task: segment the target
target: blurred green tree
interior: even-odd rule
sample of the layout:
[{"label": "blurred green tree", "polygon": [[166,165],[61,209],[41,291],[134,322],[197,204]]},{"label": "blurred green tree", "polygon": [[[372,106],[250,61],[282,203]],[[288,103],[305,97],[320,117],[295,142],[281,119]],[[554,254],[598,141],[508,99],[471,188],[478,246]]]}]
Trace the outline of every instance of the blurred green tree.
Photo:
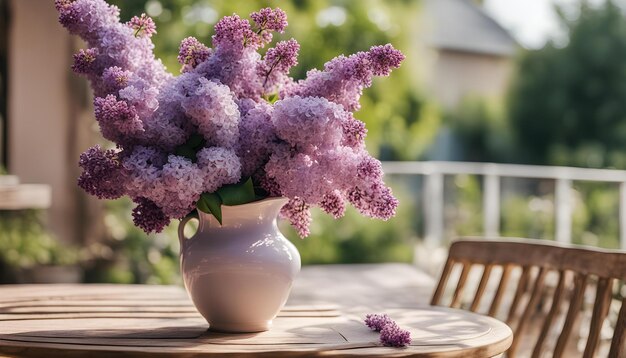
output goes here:
[{"label": "blurred green tree", "polygon": [[520,59],[518,72],[510,92],[508,113],[511,127],[519,146],[518,152],[522,161],[541,164],[626,168],[626,156],[623,149],[626,145],[626,21],[621,9],[610,0],[598,5],[591,5],[585,1],[580,4],[578,17],[571,21],[562,9],[558,11],[563,25],[567,29],[569,41],[562,47],[552,41],[540,50],[526,52]]}]

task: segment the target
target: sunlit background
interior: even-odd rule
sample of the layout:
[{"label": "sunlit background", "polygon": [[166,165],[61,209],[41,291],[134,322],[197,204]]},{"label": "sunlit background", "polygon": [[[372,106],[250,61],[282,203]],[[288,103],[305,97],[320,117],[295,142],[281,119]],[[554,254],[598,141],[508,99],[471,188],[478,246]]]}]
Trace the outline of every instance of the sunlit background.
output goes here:
[{"label": "sunlit background", "polygon": [[[121,8],[123,22],[144,11],[155,19],[158,32],[153,38],[157,54],[173,74],[180,71],[176,59],[180,40],[192,35],[209,45],[213,26],[220,17],[235,12],[243,16],[264,6],[279,6],[288,13],[290,26],[278,39],[296,38],[302,46],[298,65],[291,74],[301,79],[309,68],[319,68],[332,57],[368,49],[372,45],[390,42],[408,56],[402,67],[388,78],[376,79],[372,88],[366,90],[357,118],[368,123],[368,151],[383,161],[441,161],[507,163],[594,168],[626,169],[626,10],[621,2],[565,0],[554,1],[466,0],[279,0],[271,1],[225,0],[110,0]],[[132,225],[129,200],[101,202],[87,196],[74,185],[80,171],[77,165],[79,153],[95,143],[111,146],[100,137],[92,114],[91,95],[86,81],[70,72],[71,55],[84,45],[58,25],[52,0],[0,0],[0,170],[17,177],[0,176],[0,187],[15,187],[15,181],[42,185],[44,197],[50,187],[51,200],[17,210],[0,209],[0,283],[69,281],[135,283],[179,283],[176,222],[162,234],[147,236]],[[285,224],[283,232],[298,246],[304,264],[422,261],[419,248],[428,234],[425,222],[434,202],[425,199],[426,173],[388,174],[387,179],[401,203],[396,217],[386,222],[363,218],[352,209],[338,222],[316,210],[310,238],[302,240]],[[547,173],[544,180],[501,175],[496,199],[499,215],[494,224],[500,235],[556,239],[558,183]],[[575,180],[565,187],[571,217],[570,242],[612,248],[620,247],[620,183]],[[482,176],[461,173],[442,177],[442,229],[436,240],[441,246],[461,235],[484,235],[487,223],[484,216],[485,182]]]}]

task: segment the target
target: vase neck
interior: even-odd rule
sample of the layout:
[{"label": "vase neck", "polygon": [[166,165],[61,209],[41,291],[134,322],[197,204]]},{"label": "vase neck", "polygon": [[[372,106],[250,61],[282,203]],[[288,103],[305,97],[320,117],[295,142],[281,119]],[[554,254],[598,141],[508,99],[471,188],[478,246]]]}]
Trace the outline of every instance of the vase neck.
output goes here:
[{"label": "vase neck", "polygon": [[204,228],[218,229],[223,228],[239,228],[249,226],[268,224],[272,224],[276,218],[283,205],[287,203],[288,199],[284,198],[269,198],[260,201],[234,206],[222,206],[222,223],[221,225],[213,215],[201,212],[199,212],[200,225]]}]

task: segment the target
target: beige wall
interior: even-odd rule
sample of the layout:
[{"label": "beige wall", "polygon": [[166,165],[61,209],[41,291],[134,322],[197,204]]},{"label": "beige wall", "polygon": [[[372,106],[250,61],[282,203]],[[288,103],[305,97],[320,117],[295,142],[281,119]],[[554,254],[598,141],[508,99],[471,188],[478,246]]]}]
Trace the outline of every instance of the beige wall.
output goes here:
[{"label": "beige wall", "polygon": [[85,121],[79,121],[85,101],[84,81],[78,79],[70,72],[72,47],[72,40],[65,29],[59,26],[53,0],[14,0],[10,2],[11,12],[11,25],[9,59],[10,82],[9,87],[9,170],[23,182],[49,184],[52,189],[52,206],[48,213],[48,222],[54,234],[64,242],[77,242],[84,231],[78,223],[82,220],[84,199],[76,187],[78,153],[85,148],[78,142],[85,142]]},{"label": "beige wall", "polygon": [[465,96],[498,97],[506,93],[513,67],[511,58],[489,55],[446,50],[440,50],[433,53],[434,59],[430,62],[431,68],[427,73],[427,86],[434,98],[447,108],[454,108]]}]

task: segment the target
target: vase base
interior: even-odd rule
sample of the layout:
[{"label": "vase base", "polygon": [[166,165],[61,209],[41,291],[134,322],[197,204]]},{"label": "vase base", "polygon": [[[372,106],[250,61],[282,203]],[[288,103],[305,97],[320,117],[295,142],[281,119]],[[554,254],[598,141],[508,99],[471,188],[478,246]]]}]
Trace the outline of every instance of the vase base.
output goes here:
[{"label": "vase base", "polygon": [[268,322],[254,323],[209,323],[209,331],[217,332],[234,333],[250,333],[261,332],[269,330],[272,324],[272,321],[266,321]]}]

